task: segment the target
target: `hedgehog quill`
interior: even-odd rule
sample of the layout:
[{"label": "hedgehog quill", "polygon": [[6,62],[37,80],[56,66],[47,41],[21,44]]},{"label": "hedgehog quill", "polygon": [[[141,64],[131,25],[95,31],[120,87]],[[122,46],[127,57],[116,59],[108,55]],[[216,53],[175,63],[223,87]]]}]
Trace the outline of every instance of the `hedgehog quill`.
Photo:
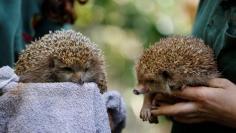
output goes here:
[{"label": "hedgehog quill", "polygon": [[140,118],[144,121],[148,121],[151,123],[156,123],[159,121],[151,115],[151,110],[152,106],[156,106],[156,99],[161,93],[163,99],[159,98],[158,100],[169,101],[173,103],[177,102],[177,99],[171,97],[171,93],[175,91],[180,90],[184,88],[184,86],[207,86],[207,82],[211,79],[215,78],[220,77],[220,73],[219,73],[217,68],[217,64],[215,60],[213,50],[205,44],[202,40],[189,36],[173,36],[162,39],[144,52],[136,65],[136,71],[138,83],[138,87],[133,90],[134,94],[144,94],[144,100],[142,108],[140,114]]},{"label": "hedgehog quill", "polygon": [[105,69],[105,65],[104,58],[101,52],[97,47],[95,43],[91,42],[88,38],[81,34],[72,30],[64,30],[60,31],[51,32],[40,39],[34,42],[27,47],[21,54],[16,64],[16,68],[15,72],[19,75],[21,82],[31,82],[35,83],[39,82],[43,83],[48,82],[73,82],[77,83],[82,84],[86,82],[93,82],[97,83],[101,93],[105,92],[107,89],[107,85]]}]

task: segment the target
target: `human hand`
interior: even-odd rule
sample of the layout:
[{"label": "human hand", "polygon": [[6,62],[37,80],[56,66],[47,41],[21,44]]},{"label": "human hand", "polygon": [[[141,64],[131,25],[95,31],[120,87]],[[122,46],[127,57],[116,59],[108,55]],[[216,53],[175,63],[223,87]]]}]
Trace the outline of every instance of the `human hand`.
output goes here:
[{"label": "human hand", "polygon": [[162,115],[171,116],[177,121],[185,123],[196,123],[208,121],[214,122],[225,125],[233,127],[236,127],[236,85],[226,79],[217,78],[209,81],[209,87],[189,87],[185,88],[180,92],[174,93],[175,96],[188,100],[188,102],[181,102],[171,105],[164,105],[160,107],[157,109],[152,110],[151,113],[156,116]]}]

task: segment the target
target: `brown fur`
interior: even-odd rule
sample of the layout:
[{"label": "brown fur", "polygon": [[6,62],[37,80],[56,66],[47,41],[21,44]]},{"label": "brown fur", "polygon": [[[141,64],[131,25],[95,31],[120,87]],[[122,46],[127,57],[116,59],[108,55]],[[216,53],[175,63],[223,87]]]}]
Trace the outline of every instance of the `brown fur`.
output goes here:
[{"label": "brown fur", "polygon": [[20,77],[20,81],[23,82],[73,82],[82,84],[85,82],[93,82],[97,83],[101,93],[105,92],[107,89],[106,74],[104,68],[104,61],[103,57],[100,52],[93,43],[81,34],[73,31],[56,31],[58,32],[48,34],[37,41],[32,43],[21,55],[16,65],[16,72]]},{"label": "brown fur", "polygon": [[[217,69],[217,64],[214,58],[214,54],[211,48],[205,45],[203,41],[199,39],[188,36],[173,36],[161,40],[157,43],[148,49],[144,52],[136,66],[136,70],[138,82],[139,87],[135,91],[136,93],[141,92],[145,94],[143,106],[140,117],[144,120],[148,120],[152,119],[150,112],[152,104],[154,98],[156,93],[161,93],[169,95],[173,91],[180,90],[184,86],[207,86],[207,82],[211,79],[218,77],[220,75]],[[164,97],[165,98],[173,98],[173,100],[168,100],[162,99],[165,101],[174,102],[176,99],[170,96]]]}]

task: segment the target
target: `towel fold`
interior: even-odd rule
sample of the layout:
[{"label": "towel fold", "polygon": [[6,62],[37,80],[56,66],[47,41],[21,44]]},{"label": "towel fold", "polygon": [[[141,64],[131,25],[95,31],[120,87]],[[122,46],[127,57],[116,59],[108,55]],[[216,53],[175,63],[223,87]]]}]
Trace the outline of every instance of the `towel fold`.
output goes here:
[{"label": "towel fold", "polygon": [[4,88],[3,87],[11,82],[15,82],[19,81],[19,79],[17,75],[15,74],[13,68],[12,70],[9,66],[5,66],[1,68],[0,69],[0,88]]},{"label": "towel fold", "polygon": [[109,91],[103,94],[103,99],[105,100],[105,104],[107,109],[110,116],[108,117],[111,117],[110,120],[112,123],[110,124],[113,133],[121,133],[123,128],[125,128],[126,122],[126,112],[125,103],[121,95],[116,91]]}]

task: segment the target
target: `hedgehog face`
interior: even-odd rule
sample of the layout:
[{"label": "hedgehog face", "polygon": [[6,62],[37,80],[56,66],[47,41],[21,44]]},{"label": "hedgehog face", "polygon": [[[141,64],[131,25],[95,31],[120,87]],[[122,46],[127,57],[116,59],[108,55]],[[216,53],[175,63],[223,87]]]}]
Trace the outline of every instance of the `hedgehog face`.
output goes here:
[{"label": "hedgehog face", "polygon": [[169,80],[171,79],[170,75],[171,76],[167,71],[160,71],[156,74],[142,74],[138,73],[138,87],[132,91],[134,92],[134,93],[138,95],[138,94],[153,93],[170,93],[170,91]]},{"label": "hedgehog face", "polygon": [[57,58],[53,58],[50,62],[52,62],[49,64],[52,72],[52,76],[55,82],[73,82],[77,83],[82,84],[86,82],[95,82],[100,78],[99,75],[103,72],[102,69],[101,64],[99,64],[97,60],[94,58],[91,59],[86,61],[84,64],[74,63],[76,64],[70,64],[68,65],[64,63],[58,59]]}]

